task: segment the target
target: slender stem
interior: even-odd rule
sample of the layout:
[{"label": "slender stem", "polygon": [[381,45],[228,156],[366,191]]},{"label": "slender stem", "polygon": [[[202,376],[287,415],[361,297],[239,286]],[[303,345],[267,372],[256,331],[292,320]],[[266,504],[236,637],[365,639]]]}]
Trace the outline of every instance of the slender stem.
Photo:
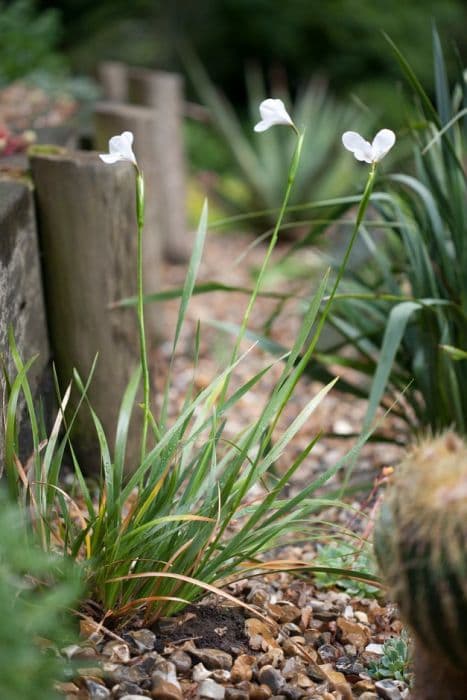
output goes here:
[{"label": "slender stem", "polygon": [[136,181],[136,205],[138,236],[137,237],[137,288],[138,300],[137,309],[140,349],[140,358],[142,370],[143,384],[143,408],[144,412],[141,445],[141,460],[145,458],[150,408],[150,385],[147,355],[146,340],[144,318],[144,298],[143,275],[143,240],[144,218],[145,203],[144,194],[144,179],[141,171],[137,168]]},{"label": "slender stem", "polygon": [[[306,364],[309,360],[316,346],[328,316],[338,288],[347,266],[349,258],[351,253],[367,208],[373,190],[376,173],[376,163],[373,163],[371,167],[367,182],[360,202],[353,230],[345,253],[339,268],[330,294],[328,297],[312,339],[300,363]],[[298,374],[292,383],[283,401],[282,408],[285,406],[294,390],[294,389],[300,378],[300,374]],[[277,414],[269,429],[268,435],[271,436],[282,411],[281,409]]]},{"label": "slender stem", "polygon": [[[297,136],[297,141],[289,169],[287,183],[283,201],[276,222],[266,254],[264,258],[253,290],[248,303],[231,357],[231,365],[236,360],[241,342],[245,334],[251,313],[263,281],[267,266],[274,248],[275,247],[290,197],[298,168],[303,144],[304,136],[294,126],[294,130]],[[223,403],[228,388],[230,377],[230,373],[225,380],[221,396],[221,404]]]}]

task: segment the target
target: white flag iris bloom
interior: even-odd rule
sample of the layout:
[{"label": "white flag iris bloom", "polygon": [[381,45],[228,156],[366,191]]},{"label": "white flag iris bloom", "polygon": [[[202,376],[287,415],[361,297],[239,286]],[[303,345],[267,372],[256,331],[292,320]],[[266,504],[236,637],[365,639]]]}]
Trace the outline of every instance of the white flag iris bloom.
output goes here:
[{"label": "white flag iris bloom", "polygon": [[371,143],[367,141],[360,135],[356,132],[350,131],[345,132],[342,137],[342,142],[345,148],[354,154],[357,160],[372,164],[378,163],[389,151],[394,145],[396,138],[394,132],[388,129],[382,129],[376,135]]},{"label": "white flag iris bloom", "polygon": [[268,98],[262,102],[259,107],[261,121],[256,124],[254,128],[254,132],[262,132],[275,125],[286,125],[294,128],[294,124],[291,118],[285,108],[283,101],[279,99]]},{"label": "white flag iris bloom", "polygon": [[104,163],[111,164],[121,161],[127,161],[132,163],[138,168],[135,155],[132,149],[133,141],[133,133],[125,130],[122,134],[114,136],[109,140],[109,153],[105,154],[100,154],[99,156]]}]

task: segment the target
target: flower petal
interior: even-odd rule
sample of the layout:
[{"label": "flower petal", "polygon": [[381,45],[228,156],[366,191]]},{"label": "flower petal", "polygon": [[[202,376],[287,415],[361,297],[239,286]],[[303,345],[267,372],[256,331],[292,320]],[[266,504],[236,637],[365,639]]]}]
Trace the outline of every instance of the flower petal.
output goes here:
[{"label": "flower petal", "polygon": [[284,125],[293,126],[293,122],[286,110],[283,101],[279,99],[269,98],[260,103],[259,109],[261,117],[261,121],[253,129],[258,132],[263,131],[274,125]]},{"label": "flower petal", "polygon": [[[109,141],[109,154],[114,155],[119,155],[118,160],[125,160],[130,162],[137,166],[137,161],[132,149],[133,139],[133,133],[126,131],[121,134],[111,137]],[[116,162],[115,160],[110,162]]]},{"label": "flower petal", "polygon": [[342,137],[342,142],[345,148],[354,154],[355,158],[360,161],[371,163],[373,159],[372,147],[370,143],[364,139],[361,135],[353,131],[346,131]]},{"label": "flower petal", "polygon": [[105,163],[108,164],[112,164],[119,161],[123,159],[119,153],[110,153],[108,154],[99,154],[99,158]]},{"label": "flower petal", "polygon": [[396,138],[395,133],[391,130],[387,129],[383,129],[378,132],[374,138],[372,143],[373,159],[374,162],[377,162],[383,158],[389,151],[393,146],[395,142]]}]

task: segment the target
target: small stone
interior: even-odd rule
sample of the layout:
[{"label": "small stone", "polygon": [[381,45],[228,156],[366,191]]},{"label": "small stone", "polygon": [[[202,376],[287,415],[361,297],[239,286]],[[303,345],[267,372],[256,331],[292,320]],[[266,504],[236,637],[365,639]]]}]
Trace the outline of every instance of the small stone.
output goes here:
[{"label": "small stone", "polygon": [[130,659],[130,653],[128,645],[119,641],[113,640],[106,643],[101,653],[108,658],[111,663],[127,663]]},{"label": "small stone", "polygon": [[160,680],[154,684],[152,689],[151,696],[154,700],[183,700],[183,695],[180,687],[166,681]]},{"label": "small stone", "polygon": [[123,696],[119,696],[120,700],[141,700],[142,696],[141,694],[134,694],[128,695],[128,694]]},{"label": "small stone", "polygon": [[240,688],[226,687],[225,690],[225,700],[249,700],[249,695],[248,691]]},{"label": "small stone", "polygon": [[255,662],[255,657],[246,654],[242,654],[236,658],[231,670],[231,679],[233,683],[238,683],[245,680],[249,681],[252,677],[252,668]]},{"label": "small stone", "polygon": [[249,682],[249,700],[268,700],[272,697],[272,692],[269,686],[263,684],[259,685],[254,684]]},{"label": "small stone", "polygon": [[384,679],[376,682],[375,687],[378,697],[383,698],[386,700],[402,700],[402,696],[400,691],[396,684],[393,681]]},{"label": "small stone", "polygon": [[84,678],[84,683],[88,691],[90,700],[106,700],[111,697],[111,693],[105,686],[90,679]]},{"label": "small stone", "polygon": [[329,644],[322,644],[317,650],[318,653],[323,663],[330,663],[334,662],[338,655],[337,649],[333,646]]},{"label": "small stone", "polygon": [[206,669],[204,665],[200,662],[193,667],[192,678],[194,682],[200,682],[208,678],[212,675],[212,672]]},{"label": "small stone", "polygon": [[362,679],[353,685],[353,692],[360,696],[365,692],[369,692],[374,693],[374,684],[372,680],[366,679]]},{"label": "small stone", "polygon": [[230,681],[231,679],[231,675],[229,671],[222,669],[216,669],[212,671],[212,678],[215,682],[225,684],[225,683]]},{"label": "small stone", "polygon": [[137,696],[141,697],[142,692],[139,686],[133,683],[127,682],[122,682],[112,687],[112,697],[119,699],[130,696]]},{"label": "small stone", "polygon": [[266,623],[263,621],[256,618],[249,618],[245,620],[245,632],[249,640],[249,646],[253,649],[267,651],[271,647],[280,647],[275,637],[277,633],[277,627]]},{"label": "small stone", "polygon": [[270,605],[269,604],[268,609],[271,613],[272,617],[282,623],[291,623],[301,618],[301,610],[296,606],[290,603],[284,602],[280,604]]},{"label": "small stone", "polygon": [[159,700],[182,700],[183,696],[180,685],[177,679],[175,666],[172,662],[162,659],[155,664],[152,674],[152,690],[151,692],[152,698]]},{"label": "small stone", "polygon": [[225,691],[224,687],[215,682],[213,679],[204,679],[201,683],[198,689],[198,698],[205,700],[224,700],[225,695]]},{"label": "small stone", "polygon": [[368,653],[374,654],[380,656],[384,654],[384,644],[371,643],[366,646],[364,651]]},{"label": "small stone", "polygon": [[62,648],[61,651],[62,655],[69,659],[73,658],[75,656],[81,651],[81,647],[79,645],[73,644],[75,645],[70,645]]},{"label": "small stone", "polygon": [[352,697],[352,694],[350,686],[346,680],[345,676],[340,672],[336,671],[331,664],[327,664],[320,666],[325,675],[327,680],[331,685],[333,689],[339,692],[346,697]]},{"label": "small stone", "polygon": [[354,617],[360,622],[368,625],[369,623],[368,615],[363,611],[355,611],[354,613]]},{"label": "small stone", "polygon": [[358,659],[358,657],[341,656],[335,663],[335,669],[340,672],[347,676],[358,676],[365,671],[365,667],[363,665]]},{"label": "small stone", "polygon": [[365,692],[360,696],[359,700],[378,700],[378,695],[372,692]]},{"label": "small stone", "polygon": [[278,647],[269,647],[268,651],[262,654],[257,660],[259,666],[263,666],[270,665],[277,667],[283,663],[284,659],[284,652],[282,648]]},{"label": "small stone", "polygon": [[266,685],[270,688],[273,693],[279,692],[282,687],[285,683],[285,681],[280,671],[279,671],[271,665],[263,666],[258,673],[258,679],[260,683]]},{"label": "small stone", "polygon": [[192,665],[191,657],[185,652],[181,650],[176,650],[169,656],[169,660],[175,665],[176,670],[180,673],[185,673],[189,671]]},{"label": "small stone", "polygon": [[143,628],[143,629],[128,632],[126,636],[130,638],[137,650],[141,653],[148,651],[152,651],[154,649],[156,641],[156,636],[151,630]]},{"label": "small stone", "polygon": [[194,644],[185,645],[185,650],[192,656],[193,656],[203,664],[208,670],[221,669],[230,670],[233,664],[233,660],[231,655],[219,649],[213,648],[197,648]]},{"label": "small stone", "polygon": [[363,649],[368,644],[370,636],[370,632],[368,628],[357,622],[350,621],[343,617],[339,617],[337,620],[337,626],[340,631],[342,640],[345,644],[347,642],[357,647],[357,649]]},{"label": "small stone", "polygon": [[152,673],[152,682],[157,685],[158,682],[162,681],[167,682],[176,686],[180,686],[177,680],[176,672],[176,668],[174,664],[170,661],[162,659],[155,664],[154,669]]},{"label": "small stone", "polygon": [[286,680],[290,680],[296,676],[299,672],[303,672],[303,661],[295,656],[288,659],[285,663],[282,668],[282,675]]},{"label": "small stone", "polygon": [[308,661],[307,665],[305,670],[310,679],[317,683],[321,683],[326,680],[326,676],[320,666],[314,662]]}]

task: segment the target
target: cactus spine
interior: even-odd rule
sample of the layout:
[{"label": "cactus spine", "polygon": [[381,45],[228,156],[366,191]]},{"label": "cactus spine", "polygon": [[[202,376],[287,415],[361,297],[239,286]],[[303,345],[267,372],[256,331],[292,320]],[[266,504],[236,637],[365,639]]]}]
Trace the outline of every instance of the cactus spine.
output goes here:
[{"label": "cactus spine", "polygon": [[375,529],[375,547],[376,555],[393,597],[400,606],[401,614],[413,631],[415,642],[416,699],[461,700],[467,697],[467,444],[452,431],[439,437],[427,439],[412,449],[396,470],[394,481],[381,510]]}]

